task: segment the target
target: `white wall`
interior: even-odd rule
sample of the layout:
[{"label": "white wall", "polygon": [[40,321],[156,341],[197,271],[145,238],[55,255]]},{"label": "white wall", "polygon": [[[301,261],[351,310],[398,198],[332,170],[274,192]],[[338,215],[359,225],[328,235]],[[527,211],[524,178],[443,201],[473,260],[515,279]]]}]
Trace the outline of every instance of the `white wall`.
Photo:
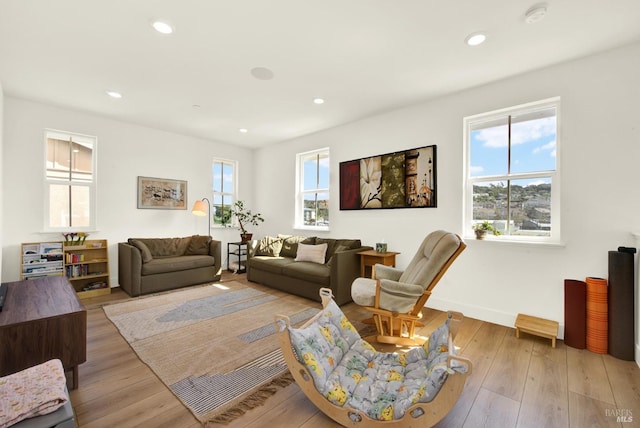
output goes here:
[{"label": "white wall", "polygon": [[[3,135],[4,113],[3,115],[4,107],[4,96],[2,84],[0,81],[0,189],[3,189],[3,145]],[[0,196],[0,244],[2,243],[4,234],[3,221],[3,212],[4,198]],[[3,259],[3,252],[2,245],[0,245],[0,261]],[[0,278],[2,278],[2,263],[0,262]]]},{"label": "white wall", "polygon": [[[427,306],[459,310],[472,317],[512,326],[519,312],[559,321],[563,338],[564,310],[564,278],[583,279],[588,276],[607,276],[607,252],[621,245],[636,245],[631,232],[640,229],[640,194],[637,178],[637,167],[640,156],[639,103],[640,43],[629,47],[526,74],[357,122],[259,150],[255,153],[256,205],[272,222],[260,231],[265,234],[293,233],[295,153],[329,146],[331,151],[331,230],[328,236],[361,239],[365,244],[372,245],[384,238],[392,251],[402,251],[397,261],[400,267],[406,266],[424,236],[435,229],[445,229],[462,234],[463,146],[463,117],[555,96],[561,96],[562,170],[562,227],[564,246],[544,246],[468,240],[468,247],[437,287]],[[438,208],[355,211],[339,211],[339,162],[436,143],[439,194]],[[330,108],[330,99],[323,108]]]},{"label": "white wall", "polygon": [[[109,243],[111,286],[117,285],[117,243],[132,237],[176,237],[207,233],[207,218],[191,215],[191,207],[195,201],[204,197],[211,199],[212,159],[218,157],[239,160],[240,197],[251,202],[253,197],[252,176],[253,155],[251,151],[216,142],[193,138],[120,122],[83,112],[73,111],[5,96],[4,113],[4,148],[2,200],[4,204],[3,236],[2,281],[19,280],[20,246],[22,242],[61,240],[62,235],[41,233],[43,226],[44,188],[43,184],[44,128],[50,128],[98,136],[98,230],[91,233],[89,239],[107,239]],[[187,210],[171,210],[137,209],[137,176],[146,176],[186,180],[188,195]],[[211,234],[218,240],[237,240],[237,229],[214,229]]]}]

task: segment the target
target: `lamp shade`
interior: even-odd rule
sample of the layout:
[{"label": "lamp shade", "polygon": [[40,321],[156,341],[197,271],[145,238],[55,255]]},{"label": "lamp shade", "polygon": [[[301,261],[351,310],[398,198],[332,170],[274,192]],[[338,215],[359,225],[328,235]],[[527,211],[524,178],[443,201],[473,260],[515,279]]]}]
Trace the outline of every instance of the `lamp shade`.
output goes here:
[{"label": "lamp shade", "polygon": [[195,215],[200,216],[207,216],[208,207],[204,200],[200,200],[195,202],[193,207],[191,212]]}]

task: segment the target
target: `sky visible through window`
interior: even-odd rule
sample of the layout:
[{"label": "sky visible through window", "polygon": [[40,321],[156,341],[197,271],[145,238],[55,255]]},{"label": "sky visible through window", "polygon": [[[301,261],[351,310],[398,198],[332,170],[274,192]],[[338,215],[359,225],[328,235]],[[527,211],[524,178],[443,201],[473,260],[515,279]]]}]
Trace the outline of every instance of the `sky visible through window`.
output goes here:
[{"label": "sky visible through window", "polygon": [[[556,170],[556,115],[549,117],[512,123],[511,148],[511,174],[548,171]],[[508,126],[505,119],[505,123],[473,130],[470,134],[471,142],[471,158],[470,177],[495,176],[508,175]],[[539,184],[549,181],[542,179],[526,180],[524,184]]]},{"label": "sky visible through window", "polygon": [[[329,189],[329,157],[320,157],[319,163],[314,155],[314,158],[304,161],[304,190],[317,189]],[[317,166],[319,166],[319,182],[317,175]]]}]

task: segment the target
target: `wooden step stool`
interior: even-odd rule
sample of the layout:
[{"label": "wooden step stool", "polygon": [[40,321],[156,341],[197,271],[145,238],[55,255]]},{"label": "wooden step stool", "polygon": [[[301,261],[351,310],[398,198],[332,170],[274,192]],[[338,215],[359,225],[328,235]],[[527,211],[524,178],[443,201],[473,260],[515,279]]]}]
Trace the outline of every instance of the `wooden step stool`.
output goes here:
[{"label": "wooden step stool", "polygon": [[518,314],[515,323],[516,333],[516,337],[520,338],[520,332],[523,332],[542,337],[547,338],[552,340],[552,347],[556,348],[556,340],[558,333],[559,323],[556,321],[548,320],[528,315]]}]

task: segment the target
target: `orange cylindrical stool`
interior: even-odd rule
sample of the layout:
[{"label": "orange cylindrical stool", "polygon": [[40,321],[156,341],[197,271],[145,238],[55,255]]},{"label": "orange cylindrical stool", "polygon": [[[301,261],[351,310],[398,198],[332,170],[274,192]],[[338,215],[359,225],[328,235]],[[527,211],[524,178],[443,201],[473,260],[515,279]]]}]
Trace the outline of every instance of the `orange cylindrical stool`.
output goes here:
[{"label": "orange cylindrical stool", "polygon": [[590,351],[601,354],[606,354],[608,351],[608,298],[607,279],[588,277],[586,279],[586,348]]}]

